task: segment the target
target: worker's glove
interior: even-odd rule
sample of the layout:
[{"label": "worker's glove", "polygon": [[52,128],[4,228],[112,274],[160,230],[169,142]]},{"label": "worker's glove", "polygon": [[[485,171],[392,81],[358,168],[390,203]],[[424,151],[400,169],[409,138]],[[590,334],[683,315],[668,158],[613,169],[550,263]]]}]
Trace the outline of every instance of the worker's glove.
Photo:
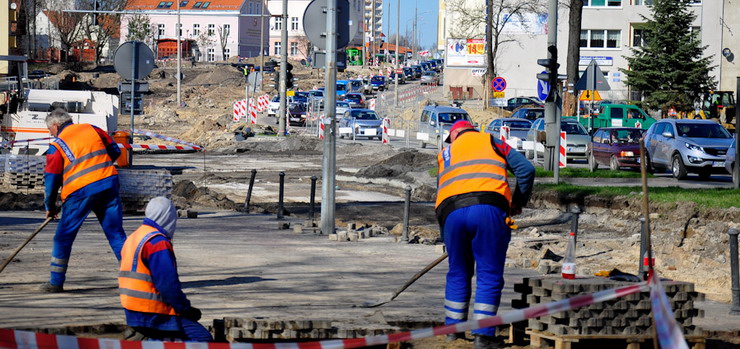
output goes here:
[{"label": "worker's glove", "polygon": [[47,211],[46,212],[46,218],[48,218],[57,219],[58,211],[58,209],[54,207],[52,208],[51,208]]},{"label": "worker's glove", "polygon": [[183,311],[182,311],[180,315],[187,319],[194,321],[198,321],[201,317],[201,312],[198,308],[192,307],[191,307],[187,309]]}]

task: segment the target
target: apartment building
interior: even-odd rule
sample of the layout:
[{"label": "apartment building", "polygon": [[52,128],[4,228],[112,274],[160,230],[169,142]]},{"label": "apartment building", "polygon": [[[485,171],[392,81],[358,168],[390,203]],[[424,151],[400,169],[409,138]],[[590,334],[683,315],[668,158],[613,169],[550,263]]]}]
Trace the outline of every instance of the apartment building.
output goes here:
[{"label": "apartment building", "polygon": [[[585,0],[583,8],[579,70],[584,71],[591,60],[595,60],[607,78],[612,90],[601,93],[602,98],[618,100],[630,98],[630,92],[624,81],[625,75],[618,70],[629,68],[625,57],[633,55],[631,49],[644,44],[644,17],[650,17],[652,0]],[[514,17],[504,28],[504,39],[511,41],[500,45],[496,65],[497,74],[508,80],[504,98],[537,95],[537,82],[536,75],[545,69],[535,62],[540,58],[547,58],[547,14],[527,14],[521,17]],[[698,31],[705,49],[704,56],[712,56],[712,64],[718,66],[712,73],[722,89],[729,89],[730,74],[733,82],[739,71],[736,61],[730,61],[721,53],[725,47],[733,52],[740,52],[738,36],[740,32],[740,5],[738,0],[692,0],[690,10],[697,16],[691,28]],[[486,67],[484,62],[473,66],[451,66],[451,70],[460,70],[459,78],[451,80],[446,76],[447,88],[456,84],[463,87],[471,86],[482,96],[481,69]],[[568,34],[568,10],[561,6],[558,15],[558,45],[560,67],[559,72],[565,75]],[[454,16],[445,0],[440,0],[440,13],[444,15],[438,24],[445,35],[445,40],[438,40],[438,45],[446,44],[446,54],[451,54],[451,39],[467,39],[450,37],[454,29]],[[469,2],[483,4],[485,0],[473,0]]]}]

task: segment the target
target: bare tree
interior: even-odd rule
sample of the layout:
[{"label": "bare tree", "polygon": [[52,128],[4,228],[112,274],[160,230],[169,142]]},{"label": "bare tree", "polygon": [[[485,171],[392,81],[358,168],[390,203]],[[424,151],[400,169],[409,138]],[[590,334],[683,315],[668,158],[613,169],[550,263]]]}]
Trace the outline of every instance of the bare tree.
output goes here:
[{"label": "bare tree", "polygon": [[[92,13],[85,16],[81,23],[83,35],[91,41],[95,42],[95,54],[96,62],[98,62],[104,48],[109,44],[111,39],[120,29],[121,14],[103,14]],[[115,11],[122,10],[126,4],[127,0],[81,0],[79,7],[100,11]]]},{"label": "bare tree", "polygon": [[226,53],[226,47],[228,42],[228,38],[230,33],[230,26],[223,25],[219,25],[217,28],[218,35],[219,45],[221,49],[222,56],[222,60],[225,61],[227,60]]},{"label": "bare tree", "polygon": [[306,36],[302,36],[293,41],[297,42],[298,51],[306,58],[312,57],[311,56],[313,52],[313,46]]},{"label": "bare tree", "polygon": [[203,50],[206,50],[211,47],[215,44],[214,35],[211,30],[204,30],[197,36],[196,41],[199,50],[201,55],[205,55],[204,54]]},{"label": "bare tree", "polygon": [[[75,42],[79,40],[82,32],[82,28],[79,24],[84,16],[84,14],[78,13],[72,13],[62,12],[60,9],[46,11],[50,21],[56,28],[58,32],[60,42],[62,45],[62,49],[69,52]],[[69,53],[65,57],[65,61],[68,62]]]}]

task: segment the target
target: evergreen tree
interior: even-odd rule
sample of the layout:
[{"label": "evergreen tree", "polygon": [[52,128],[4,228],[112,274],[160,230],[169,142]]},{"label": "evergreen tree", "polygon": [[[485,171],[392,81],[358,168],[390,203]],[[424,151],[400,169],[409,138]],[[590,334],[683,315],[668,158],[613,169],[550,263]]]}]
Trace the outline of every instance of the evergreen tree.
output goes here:
[{"label": "evergreen tree", "polygon": [[632,89],[643,93],[643,103],[647,108],[663,110],[664,115],[668,108],[673,107],[678,111],[693,110],[694,103],[700,99],[702,93],[714,88],[716,82],[709,74],[715,67],[710,65],[711,57],[702,57],[707,46],[702,46],[698,31],[693,31],[691,26],[696,16],[689,9],[690,0],[655,0],[652,9],[652,18],[642,17],[646,22],[646,45],[632,49],[633,57],[625,57],[629,63],[629,69],[621,69],[627,76],[626,84]]}]

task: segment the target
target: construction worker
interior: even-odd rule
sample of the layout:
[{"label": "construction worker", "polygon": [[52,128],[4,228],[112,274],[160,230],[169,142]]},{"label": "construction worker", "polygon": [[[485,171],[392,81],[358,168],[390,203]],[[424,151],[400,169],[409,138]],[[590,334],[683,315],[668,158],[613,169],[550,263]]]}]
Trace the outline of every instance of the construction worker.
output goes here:
[{"label": "construction worker", "polygon": [[[535,168],[525,157],[509,146],[489,134],[476,131],[470,122],[461,120],[454,123],[446,140],[450,144],[438,154],[438,185],[435,209],[449,257],[449,269],[446,280],[445,299],[445,323],[449,325],[466,321],[468,316],[472,275],[476,274],[476,290],[473,317],[477,319],[496,315],[504,283],[503,273],[506,254],[511,235],[511,216],[519,214],[528,201],[533,187]],[[495,328],[484,328],[473,331],[475,349],[499,348],[499,344],[495,340]],[[517,185],[512,195],[507,181],[507,169],[515,173]],[[447,341],[464,338],[464,333],[448,335]]]},{"label": "construction worker", "polygon": [[122,223],[122,208],[119,192],[119,182],[114,163],[121,153],[117,145],[105,131],[89,124],[73,124],[71,116],[63,109],[55,109],[46,118],[46,123],[51,135],[57,137],[51,144],[46,154],[45,181],[45,200],[46,218],[56,218],[58,211],[56,204],[58,191],[61,186],[62,216],[53,239],[50,280],[41,286],[41,290],[47,292],[62,292],[73,242],[83,222],[92,210],[95,213],[117,259],[120,260],[120,251],[126,238]]},{"label": "construction worker", "polygon": [[129,236],[124,245],[119,275],[119,289],[121,302],[125,312],[127,324],[135,331],[126,335],[128,340],[180,340],[198,342],[208,342],[213,340],[209,331],[197,322],[201,316],[201,311],[191,305],[183,291],[179,280],[174,252],[171,242],[176,228],[177,211],[173,203],[165,197],[156,197],[147,204],[143,224]]}]

